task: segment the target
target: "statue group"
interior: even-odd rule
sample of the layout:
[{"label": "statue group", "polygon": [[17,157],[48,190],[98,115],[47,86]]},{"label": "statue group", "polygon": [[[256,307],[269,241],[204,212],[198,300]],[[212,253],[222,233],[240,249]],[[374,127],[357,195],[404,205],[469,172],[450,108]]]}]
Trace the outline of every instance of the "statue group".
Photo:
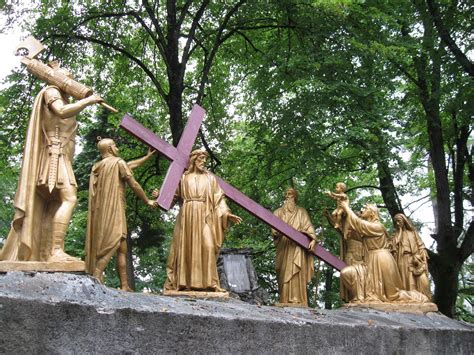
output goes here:
[{"label": "statue group", "polygon": [[350,209],[348,199],[345,194],[327,193],[337,201],[337,208],[331,215],[327,215],[329,222],[341,233],[341,256],[348,265],[341,272],[341,299],[354,303],[391,302],[417,302],[421,303],[431,301],[431,292],[429,286],[426,249],[414,226],[404,214],[398,214],[394,216],[395,235],[390,237],[386,229],[380,220],[378,207],[374,204],[368,204],[357,214]]},{"label": "statue group", "polygon": [[[88,219],[86,237],[86,259],[83,267],[80,260],[65,253],[64,239],[77,199],[77,186],[72,167],[77,125],[76,114],[91,105],[104,103],[101,97],[91,94],[71,95],[80,99],[70,104],[71,87],[81,86],[73,81],[71,74],[54,62],[44,69],[34,58],[35,53],[26,59],[29,70],[50,83],[36,97],[28,127],[21,170],[14,203],[15,211],[11,229],[0,255],[0,260],[21,263],[61,264],[65,271],[85,271],[103,282],[105,268],[113,256],[117,255],[117,269],[122,290],[131,291],[127,281],[127,236],[125,192],[127,184],[141,201],[151,208],[156,208],[160,190],[154,190],[151,200],[133,176],[133,170],[152,157],[155,151],[151,149],[141,158],[127,163],[120,157],[118,148],[113,140],[108,138],[100,139],[97,145],[100,160],[93,165],[90,178]],[[337,207],[327,219],[341,234],[341,256],[348,266],[341,270],[341,297],[348,302],[359,303],[382,302],[427,302],[431,298],[427,268],[427,255],[424,245],[412,223],[402,213],[394,216],[395,233],[391,238],[379,219],[378,208],[370,203],[357,215],[350,209],[345,183],[338,183],[334,192],[326,193],[337,202]],[[204,150],[191,151],[187,168],[182,175],[172,201],[180,207],[174,230],[166,269],[167,277],[163,289],[165,295],[183,292],[207,292],[222,293],[217,270],[217,260],[226,232],[231,224],[241,224],[242,218],[232,213],[227,205],[224,191],[217,178],[205,169],[207,154]],[[283,205],[273,214],[308,239],[309,245],[303,247],[278,229],[271,229],[276,249],[276,270],[280,305],[308,306],[308,285],[314,273],[314,255],[317,244],[317,236],[307,211],[297,204],[298,192],[293,188],[287,188]],[[77,269],[66,268],[73,263]]]}]

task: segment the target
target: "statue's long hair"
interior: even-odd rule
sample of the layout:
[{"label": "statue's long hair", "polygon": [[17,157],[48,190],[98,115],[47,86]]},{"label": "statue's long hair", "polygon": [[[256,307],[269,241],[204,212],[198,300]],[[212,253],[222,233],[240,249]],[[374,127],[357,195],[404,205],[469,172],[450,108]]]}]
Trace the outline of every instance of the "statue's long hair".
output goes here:
[{"label": "statue's long hair", "polygon": [[183,174],[188,174],[194,172],[196,159],[202,155],[206,155],[206,159],[209,155],[207,151],[201,149],[197,149],[197,150],[192,151],[190,157],[188,167],[185,173]]}]

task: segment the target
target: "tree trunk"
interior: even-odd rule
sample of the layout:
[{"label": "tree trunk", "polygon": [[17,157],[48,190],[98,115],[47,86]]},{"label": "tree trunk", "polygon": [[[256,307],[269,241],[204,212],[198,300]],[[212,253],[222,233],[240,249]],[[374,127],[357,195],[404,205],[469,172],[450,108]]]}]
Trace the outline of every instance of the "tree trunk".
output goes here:
[{"label": "tree trunk", "polygon": [[184,128],[183,118],[182,111],[182,88],[179,84],[170,82],[170,91],[168,97],[167,102],[169,109],[170,116],[169,120],[172,136],[174,146],[177,146],[182,133]]},{"label": "tree trunk", "polygon": [[458,291],[458,276],[460,271],[461,265],[452,261],[457,259],[450,255],[434,255],[430,252],[429,269],[435,284],[435,290],[433,298],[434,303],[436,303],[440,312],[453,319],[455,315],[455,307]]},{"label": "tree trunk", "polygon": [[333,268],[327,267],[325,273],[325,309],[332,309],[332,304],[330,294],[332,290],[333,278]]},{"label": "tree trunk", "polygon": [[393,180],[390,169],[386,161],[377,161],[377,168],[380,187],[381,192],[385,205],[389,212],[392,218],[399,213],[405,213],[400,203]]},{"label": "tree trunk", "polygon": [[185,66],[179,61],[179,41],[180,25],[177,21],[177,14],[176,1],[172,0],[167,0],[167,41],[166,54],[167,72],[169,87],[169,92],[166,99],[169,108],[170,116],[169,122],[173,140],[173,145],[177,146],[184,127],[182,113],[182,98]]}]

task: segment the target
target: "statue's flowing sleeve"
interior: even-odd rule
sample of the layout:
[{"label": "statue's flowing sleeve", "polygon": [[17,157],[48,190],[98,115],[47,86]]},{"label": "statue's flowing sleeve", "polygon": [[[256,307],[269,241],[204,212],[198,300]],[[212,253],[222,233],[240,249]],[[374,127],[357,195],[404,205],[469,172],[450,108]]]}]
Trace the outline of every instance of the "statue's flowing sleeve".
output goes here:
[{"label": "statue's flowing sleeve", "polygon": [[359,217],[350,209],[347,213],[346,222],[349,228],[357,233],[364,238],[372,238],[381,237],[385,236],[385,229],[381,223],[376,223],[364,220]]}]

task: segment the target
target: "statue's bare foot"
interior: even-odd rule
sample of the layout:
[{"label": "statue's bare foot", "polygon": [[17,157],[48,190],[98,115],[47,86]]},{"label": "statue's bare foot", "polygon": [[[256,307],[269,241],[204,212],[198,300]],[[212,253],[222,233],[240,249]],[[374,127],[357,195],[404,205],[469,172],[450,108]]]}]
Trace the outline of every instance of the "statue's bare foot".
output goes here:
[{"label": "statue's bare foot", "polygon": [[212,288],[214,292],[226,292],[228,291],[224,289],[216,285],[217,286],[213,286]]},{"label": "statue's bare foot", "polygon": [[100,283],[104,284],[104,274],[102,270],[96,268],[92,276],[97,279]]},{"label": "statue's bare foot", "polygon": [[126,286],[122,286],[121,289],[122,291],[129,292],[134,292],[133,288],[132,290],[127,284]]},{"label": "statue's bare foot", "polygon": [[52,254],[48,260],[48,262],[64,262],[81,261],[81,259],[71,256],[66,253],[61,249],[54,249]]}]

